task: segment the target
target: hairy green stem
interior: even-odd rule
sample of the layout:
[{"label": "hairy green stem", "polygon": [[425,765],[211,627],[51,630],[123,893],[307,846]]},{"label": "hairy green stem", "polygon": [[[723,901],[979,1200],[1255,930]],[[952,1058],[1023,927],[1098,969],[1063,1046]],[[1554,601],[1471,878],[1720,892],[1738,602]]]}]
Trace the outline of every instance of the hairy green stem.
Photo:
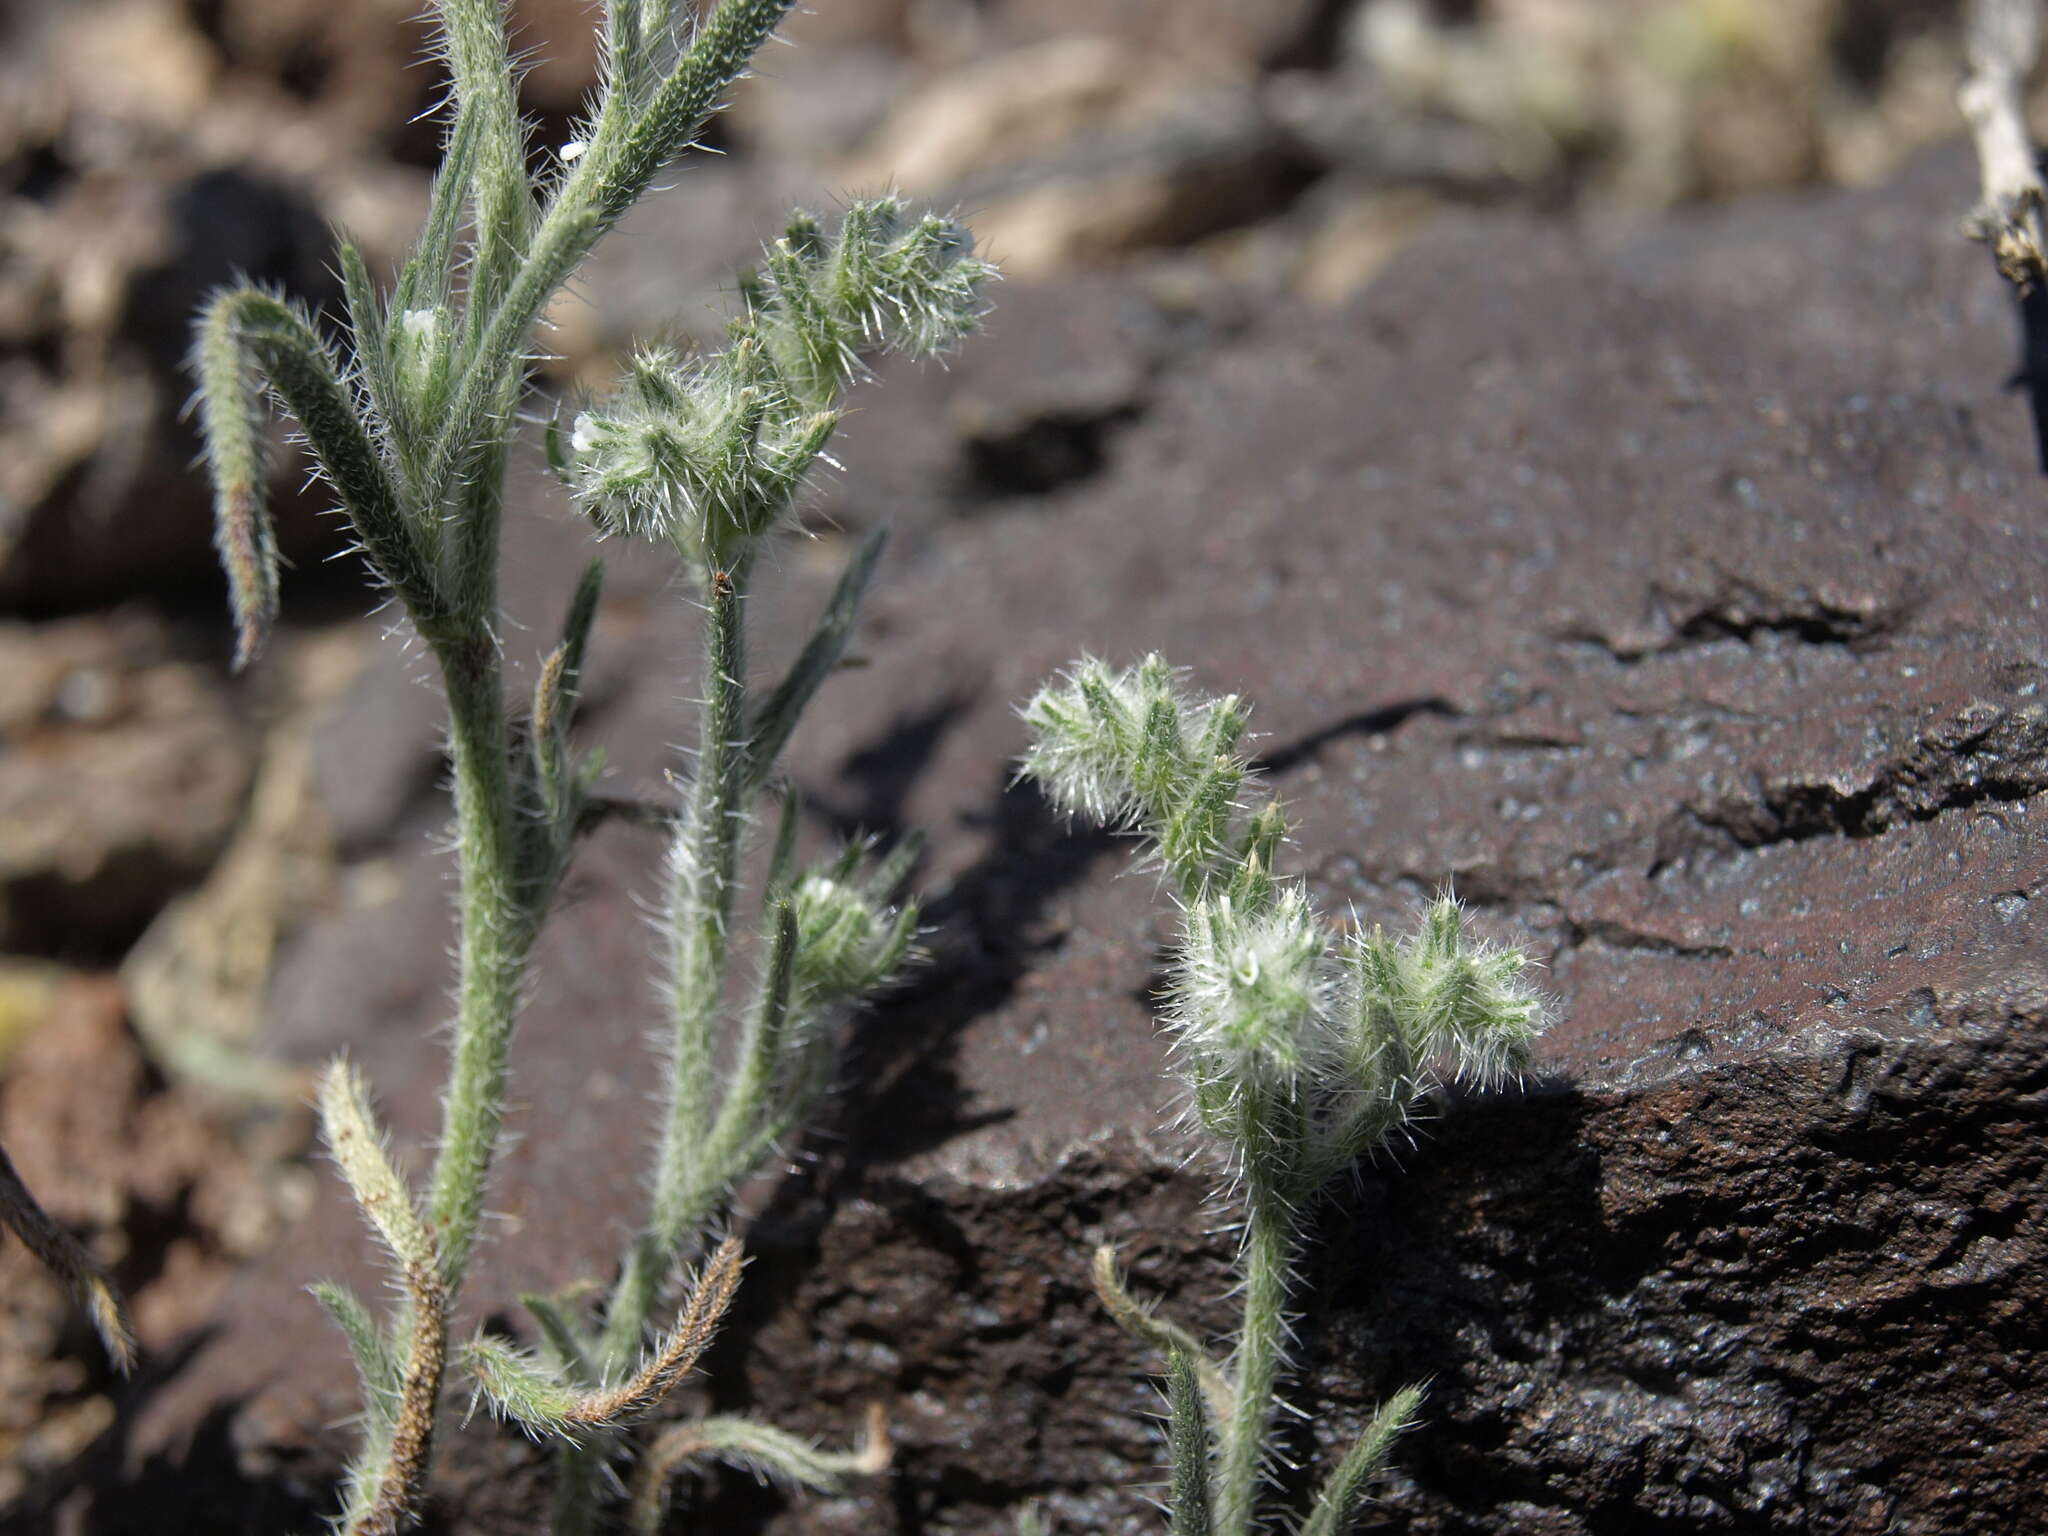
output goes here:
[{"label": "hairy green stem", "polygon": [[1252,1168],[1245,1177],[1247,1212],[1243,1251],[1244,1307],[1235,1360],[1234,1411],[1223,1431],[1216,1485],[1215,1536],[1250,1536],[1268,1432],[1276,1404],[1275,1387],[1285,1357],[1286,1313],[1293,1215],[1285,1201],[1259,1169]]},{"label": "hairy green stem", "polygon": [[656,1181],[648,1225],[634,1245],[611,1301],[601,1364],[607,1374],[621,1367],[638,1345],[682,1237],[703,1221],[730,1173],[704,1165],[712,1125],[717,1021],[728,969],[746,763],[744,606],[747,571],[713,571],[706,582],[704,691],[698,752],[684,824],[674,851],[670,899],[672,1043]]},{"label": "hairy green stem", "polygon": [[771,1109],[778,1078],[784,1075],[798,1010],[792,994],[797,922],[794,908],[786,901],[777,903],[768,919],[772,924],[761,997],[747,1021],[732,1074],[710,1132],[696,1153],[696,1183],[677,1203],[690,1227],[703,1219],[690,1213],[707,1208],[721,1190],[753,1168],[786,1127]]},{"label": "hairy green stem", "polygon": [[508,426],[520,391],[521,375],[515,370],[504,377],[499,411],[492,421],[492,436],[477,445],[468,469],[468,480],[457,498],[458,514],[450,532],[454,550],[455,575],[452,584],[468,612],[493,620],[498,586],[504,485],[509,445]]},{"label": "hairy green stem", "polygon": [[[707,1164],[706,1149],[712,1131],[717,1016],[725,988],[746,786],[744,605],[747,571],[709,573],[704,620],[704,691],[696,769],[674,851],[668,928],[672,936],[670,1003],[673,1029],[660,1150],[648,1225],[631,1243],[609,1303],[596,1363],[600,1380],[611,1381],[630,1368],[684,1235],[702,1225],[733,1173]],[[552,1526],[555,1536],[583,1536],[594,1528],[609,1440],[603,1438],[566,1448],[560,1455]]]},{"label": "hairy green stem", "polygon": [[500,658],[487,629],[434,637],[449,700],[460,872],[458,998],[453,1058],[427,1212],[436,1262],[415,1261],[399,1332],[408,1339],[408,1358],[418,1364],[410,1433],[385,1437],[372,1451],[375,1502],[350,1516],[350,1533],[395,1530],[406,1521],[426,1476],[432,1446],[433,1412],[445,1359],[447,1318],[475,1244],[504,1111],[507,1058],[526,961],[538,920],[514,875],[516,844]]},{"label": "hairy green stem", "polygon": [[479,629],[435,645],[445,676],[450,712],[460,876],[460,947],[457,1015],[451,1074],[429,1203],[429,1220],[436,1234],[443,1277],[451,1293],[457,1290],[478,1232],[488,1176],[503,1117],[507,1055],[535,923],[514,875],[516,838],[508,762],[507,724],[498,652],[489,634]]}]

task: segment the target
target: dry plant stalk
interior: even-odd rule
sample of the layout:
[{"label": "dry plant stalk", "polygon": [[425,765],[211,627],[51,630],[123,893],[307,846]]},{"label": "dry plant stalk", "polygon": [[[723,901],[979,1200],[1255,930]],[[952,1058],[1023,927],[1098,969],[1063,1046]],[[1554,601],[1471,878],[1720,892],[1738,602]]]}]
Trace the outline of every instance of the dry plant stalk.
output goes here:
[{"label": "dry plant stalk", "polygon": [[2039,0],[1970,0],[1965,19],[1966,74],[1957,99],[1972,138],[1981,177],[1981,200],[1965,222],[1968,234],[1990,246],[2000,274],[2024,294],[2048,276],[2048,235],[2044,235],[2043,206],[2048,197],[2025,122],[2024,87],[2040,53]]},{"label": "dry plant stalk", "polygon": [[137,1360],[136,1342],[118,1289],[83,1246],[43,1210],[20,1176],[4,1149],[0,1146],[0,1224],[13,1231],[36,1258],[69,1288],[86,1310],[117,1371],[130,1375]]}]

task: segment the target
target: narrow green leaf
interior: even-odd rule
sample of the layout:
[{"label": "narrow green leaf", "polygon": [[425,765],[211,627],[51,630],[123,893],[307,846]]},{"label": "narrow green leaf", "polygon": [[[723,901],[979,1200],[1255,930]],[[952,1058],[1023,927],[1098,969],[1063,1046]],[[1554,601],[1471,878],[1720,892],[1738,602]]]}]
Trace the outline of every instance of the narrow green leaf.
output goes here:
[{"label": "narrow green leaf", "polygon": [[472,188],[474,249],[470,269],[471,354],[482,324],[525,252],[532,221],[532,191],[525,163],[525,136],[516,99],[517,74],[508,55],[503,7],[495,0],[434,0],[443,40],[443,51],[454,80],[458,120],[474,120],[477,134]]},{"label": "narrow green leaf", "polygon": [[1105,1244],[1095,1248],[1091,1261],[1091,1279],[1097,1295],[1115,1322],[1139,1340],[1171,1356],[1178,1353],[1192,1362],[1206,1402],[1209,1416],[1220,1424],[1229,1422],[1233,1412],[1234,1393],[1226,1372],[1208,1355],[1194,1335],[1182,1326],[1160,1317],[1130,1295],[1119,1272],[1115,1247]]},{"label": "narrow green leaf", "polygon": [[1356,1517],[1372,1478],[1380,1469],[1396,1438],[1413,1424],[1424,1394],[1421,1386],[1411,1386],[1401,1390],[1382,1404],[1321,1489],[1300,1536],[1342,1536]]},{"label": "narrow green leaf", "polygon": [[346,1338],[357,1374],[363,1403],[375,1426],[387,1431],[395,1417],[401,1382],[400,1362],[388,1335],[349,1288],[336,1282],[317,1282],[308,1289]]},{"label": "narrow green leaf", "polygon": [[642,97],[649,74],[648,41],[642,30],[639,0],[605,0],[602,52],[607,71],[605,94],[607,99],[617,97],[624,106],[635,107]]},{"label": "narrow green leaf", "polygon": [[323,342],[306,319],[285,302],[257,290],[243,289],[216,296],[203,319],[198,357],[203,415],[216,492],[217,526],[247,643],[257,643],[275,608],[276,559],[264,500],[254,390],[260,375],[267,379],[299,424],[318,463],[337,490],[371,561],[426,633],[439,629],[449,617],[430,558],[403,513],[398,495]]},{"label": "narrow green leaf", "polygon": [[410,1191],[391,1160],[367,1100],[366,1085],[346,1057],[337,1057],[320,1076],[317,1098],[324,1139],[360,1210],[401,1265],[431,1271],[439,1267],[436,1246],[420,1215]]},{"label": "narrow green leaf", "polygon": [[766,784],[805,707],[840,661],[864,596],[887,541],[886,530],[876,529],[863,538],[841,576],[813,632],[786,675],[765,698],[749,723],[747,791],[756,792]]},{"label": "narrow green leaf", "polygon": [[1168,1350],[1168,1434],[1171,1536],[1211,1536],[1209,1485],[1210,1438],[1196,1361],[1183,1350],[1174,1346]]},{"label": "narrow green leaf", "polygon": [[237,332],[238,295],[221,295],[209,305],[201,324],[192,364],[198,378],[201,428],[214,496],[216,546],[229,583],[231,604],[237,630],[235,668],[245,667],[261,649],[278,608],[279,562],[267,500],[267,459],[257,362]]},{"label": "narrow green leaf", "polygon": [[480,340],[468,349],[417,479],[419,496],[438,502],[460,481],[474,479],[479,444],[504,436],[508,397],[523,377],[532,328],[548,301],[580,262],[604,226],[597,213],[586,201],[566,201],[566,189],[534,238],[533,248],[491,313]]},{"label": "narrow green leaf", "polygon": [[433,183],[427,217],[418,243],[402,269],[392,299],[392,312],[399,314],[416,307],[437,307],[450,296],[456,237],[460,230],[475,171],[480,131],[477,117],[458,114]]},{"label": "narrow green leaf", "polygon": [[793,5],[794,0],[723,0],[697,28],[686,53],[655,91],[646,108],[624,137],[597,193],[606,223],[616,219],[637,201],[658,172],[694,137],[727,89],[746,74],[752,58]]},{"label": "narrow green leaf", "polygon": [[355,245],[343,240],[337,250],[357,364],[373,406],[390,431],[404,422],[402,394],[393,369],[386,331],[384,313],[364,259]]}]

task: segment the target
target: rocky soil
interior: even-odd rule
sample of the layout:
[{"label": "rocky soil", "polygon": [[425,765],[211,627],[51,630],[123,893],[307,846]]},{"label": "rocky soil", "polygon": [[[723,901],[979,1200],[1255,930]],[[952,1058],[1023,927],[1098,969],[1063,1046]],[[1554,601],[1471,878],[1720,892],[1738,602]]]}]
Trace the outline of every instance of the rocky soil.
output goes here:
[{"label": "rocky soil", "polygon": [[[1417,1533],[2024,1530],[2047,1464],[2041,1274],[2048,961],[2041,932],[2048,531],[2010,301],[1954,225],[1974,186],[1965,156],[1937,153],[1890,175],[1943,35],[1899,20],[1861,98],[1764,49],[1650,99],[1755,108],[1593,128],[1623,148],[1544,162],[1527,118],[1463,108],[1450,85],[1527,54],[1543,7],[1496,6],[1483,27],[1402,27],[1402,6],[1076,7],[820,7],[809,41],[720,127],[732,154],[643,212],[564,323],[565,376],[591,375],[632,329],[701,316],[774,209],[866,164],[972,199],[1019,270],[983,337],[946,372],[891,369],[844,438],[845,466],[761,601],[764,617],[818,603],[854,533],[896,530],[860,645],[795,748],[816,836],[925,828],[933,962],[853,1029],[842,1091],[790,1174],[748,1192],[750,1279],[707,1391],[828,1439],[887,1404],[899,1463],[852,1499],[792,1502],[721,1474],[691,1491],[723,1530],[994,1532],[1035,1499],[1064,1531],[1144,1531],[1161,1447],[1148,1362],[1098,1316],[1082,1274],[1091,1241],[1124,1243],[1140,1287],[1215,1328],[1226,1255],[1203,1170],[1168,1133],[1147,998],[1162,928],[1152,887],[1009,781],[1014,701],[1082,647],[1122,660],[1152,649],[1258,701],[1263,761],[1296,817],[1299,864],[1327,901],[1395,922],[1444,880],[1546,964],[1560,1019],[1523,1093],[1439,1104],[1416,1144],[1330,1201],[1307,1267],[1297,1459],[1315,1466],[1393,1385],[1429,1376],[1430,1403],[1366,1529]],[[303,1284],[325,1274],[378,1284],[332,1182],[300,1161],[302,1070],[347,1047],[417,1162],[434,1121],[448,934],[434,695],[337,576],[300,581],[296,628],[260,674],[231,683],[176,427],[173,319],[245,253],[212,235],[170,289],[115,269],[100,331],[36,296],[4,363],[11,424],[97,401],[62,464],[9,491],[0,719],[0,1135],[56,1213],[96,1240],[136,1299],[149,1361],[134,1384],[109,1383],[81,1326],[11,1244],[4,1253],[0,1525],[85,1532],[309,1529],[325,1509],[353,1386]],[[178,176],[269,178],[240,229],[317,298],[323,212],[374,203],[393,231],[425,155],[374,82],[404,37],[339,28],[331,8],[128,4],[69,13],[198,71],[138,122],[79,96],[50,109],[11,184],[56,226],[114,187],[167,208]],[[521,1107],[466,1325],[526,1327],[512,1298],[601,1272],[636,1212],[650,1003],[638,909],[659,850],[614,828],[595,838],[548,938],[516,1065]],[[590,721],[620,793],[659,793],[694,647],[665,573],[617,556],[596,637]],[[434,1529],[538,1531],[546,1458],[479,1420],[448,1440]],[[530,474],[507,573],[515,645],[537,649],[584,539]],[[1592,213],[1786,181],[1883,175],[1877,190],[1764,195],[1617,224]],[[223,88],[252,124],[318,123],[297,169],[222,147]],[[540,120],[564,122],[580,77],[570,56],[528,84]],[[104,413],[131,380],[152,424],[121,436]],[[1837,59],[1834,9],[1811,6],[1804,54]],[[1789,126],[1745,140],[1730,125],[1786,100]],[[304,517],[302,563],[331,535]]]}]

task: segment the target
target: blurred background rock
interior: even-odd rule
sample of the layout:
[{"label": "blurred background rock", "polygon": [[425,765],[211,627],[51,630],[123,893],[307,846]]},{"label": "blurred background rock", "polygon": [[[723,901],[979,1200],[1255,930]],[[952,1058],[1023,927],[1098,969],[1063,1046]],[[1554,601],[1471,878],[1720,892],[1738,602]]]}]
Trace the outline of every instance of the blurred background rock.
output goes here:
[{"label": "blurred background rock", "polygon": [[[420,0],[55,0],[14,6],[0,50],[0,1080],[0,1132],[59,1217],[93,1232],[136,1298],[145,1344],[164,1349],[205,1312],[226,1273],[304,1202],[306,1173],[277,1157],[304,1142],[295,1078],[234,1049],[255,1033],[275,944],[308,916],[380,899],[374,859],[337,869],[330,804],[314,791],[308,722],[350,682],[376,632],[337,526],[286,454],[274,490],[294,567],[278,646],[260,669],[234,679],[182,369],[191,317],[206,292],[242,275],[334,315],[330,229],[345,228],[387,269],[417,224],[438,146],[442,75],[421,61]],[[1956,135],[1957,5],[1919,0],[816,0],[712,129],[708,144],[603,252],[576,297],[559,305],[545,388],[595,387],[633,335],[710,333],[726,309],[735,273],[788,207],[892,183],[917,199],[964,207],[1015,285],[1110,268],[1178,305],[1261,292],[1319,305],[1343,301],[1443,212],[1509,204],[1558,220],[1613,221],[1763,190],[1878,181],[1919,145]],[[0,1297],[0,1501],[101,1431],[110,1416],[95,1355],[64,1300],[9,1245]],[[511,7],[532,61],[521,87],[540,158],[565,142],[593,71],[588,4],[519,0]],[[1113,417],[1122,383],[1074,379],[1078,410]],[[431,698],[418,716],[391,729],[431,734]]]},{"label": "blurred background rock", "polygon": [[[564,306],[556,377],[596,379],[635,330],[701,327],[759,236],[789,204],[893,182],[914,197],[967,207],[1014,281],[1131,263],[1340,300],[1442,208],[1514,201],[1563,217],[1615,217],[1766,188],[1878,180],[1915,147],[1954,132],[1955,6],[1922,0],[1675,0],[1626,6],[1577,0],[1269,0],[1254,7],[1209,0],[850,0],[801,15],[710,136],[725,158],[695,160],[590,275],[603,310]],[[439,140],[430,110],[444,82],[422,62],[415,0],[66,0],[16,8],[0,68],[0,402],[0,606],[40,619],[142,594],[200,605],[214,585],[180,371],[191,313],[207,290],[238,273],[332,307],[328,229],[339,226],[388,263],[414,228]],[[588,7],[573,0],[519,0],[512,12],[533,59],[521,91],[541,156],[564,141],[593,71]],[[310,500],[294,523],[293,546],[308,566],[327,545]]]}]

